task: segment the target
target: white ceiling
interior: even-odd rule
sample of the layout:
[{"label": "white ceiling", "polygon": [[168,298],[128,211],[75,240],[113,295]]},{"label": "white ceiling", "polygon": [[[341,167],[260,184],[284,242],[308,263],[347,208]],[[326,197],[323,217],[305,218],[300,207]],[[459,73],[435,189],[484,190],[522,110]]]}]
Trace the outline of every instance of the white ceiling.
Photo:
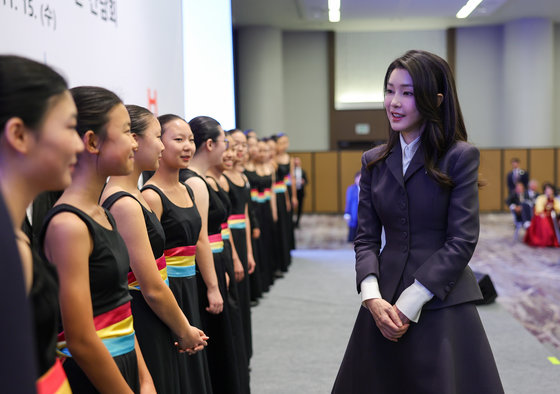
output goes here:
[{"label": "white ceiling", "polygon": [[273,26],[285,30],[326,30],[349,31],[393,30],[443,29],[453,27],[488,24],[499,24],[516,19],[538,17],[548,18],[556,22],[560,22],[560,0],[484,0],[469,18],[461,20],[454,18],[457,11],[465,4],[466,0],[341,0],[341,21],[337,23],[328,23],[327,0],[232,0],[233,21],[235,26]]}]

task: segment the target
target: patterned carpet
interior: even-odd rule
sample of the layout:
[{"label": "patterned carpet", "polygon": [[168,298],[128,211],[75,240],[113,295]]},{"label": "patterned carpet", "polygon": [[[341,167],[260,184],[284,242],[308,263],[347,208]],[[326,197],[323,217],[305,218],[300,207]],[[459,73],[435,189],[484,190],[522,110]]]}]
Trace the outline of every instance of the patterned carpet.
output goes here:
[{"label": "patterned carpet", "polygon": [[[545,345],[560,350],[560,248],[533,248],[513,239],[514,232],[511,214],[507,213],[481,215],[481,229],[479,242],[470,265],[473,270],[488,274],[492,280],[498,293],[497,301],[502,305],[534,335]],[[300,228],[296,230],[296,241],[298,249],[349,249],[353,246],[346,241],[347,227],[341,215],[305,215],[301,218]],[[521,232],[520,239],[525,235]]]}]

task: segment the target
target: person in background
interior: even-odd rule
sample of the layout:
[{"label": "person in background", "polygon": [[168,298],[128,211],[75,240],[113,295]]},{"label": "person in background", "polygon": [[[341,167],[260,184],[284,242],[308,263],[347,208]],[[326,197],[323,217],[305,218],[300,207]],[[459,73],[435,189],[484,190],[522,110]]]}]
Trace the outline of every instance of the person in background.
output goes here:
[{"label": "person in background", "polygon": [[508,191],[511,195],[515,190],[515,186],[518,182],[522,182],[526,191],[527,187],[528,189],[529,177],[528,172],[520,168],[520,160],[517,158],[512,158],[511,161],[512,170],[507,174],[507,181]]},{"label": "person in background", "polygon": [[[491,349],[475,305],[482,296],[477,280],[468,265],[477,244],[479,233],[478,174],[480,155],[478,149],[467,142],[467,135],[451,69],[444,59],[427,51],[411,50],[389,64],[384,81],[385,107],[390,126],[389,142],[363,153],[358,214],[358,228],[354,244],[356,255],[356,288],[361,294],[362,304],[332,391],[334,394],[411,393],[500,394],[504,392]],[[382,227],[385,231],[387,241],[381,252]]]},{"label": "person in background", "polygon": [[532,203],[526,190],[522,182],[518,182],[513,193],[507,198],[506,203],[513,214],[515,223],[522,224],[524,228],[528,228],[530,226],[532,214]]},{"label": "person in background", "polygon": [[294,223],[295,228],[298,228],[299,226],[301,216],[303,207],[303,203],[305,196],[305,188],[308,182],[307,175],[305,171],[301,166],[301,157],[294,157],[293,161],[294,165],[294,174],[296,190],[296,197],[298,202],[297,206],[297,210],[296,219]]},{"label": "person in background", "polygon": [[550,183],[545,183],[543,187],[543,194],[537,197],[535,202],[534,215],[529,228],[525,235],[524,242],[531,246],[548,247],[559,247],[560,237],[558,218],[560,214],[560,199],[555,194],[555,187]]},{"label": "person in background", "polygon": [[537,180],[533,179],[529,181],[527,192],[530,202],[531,200],[531,204],[533,207],[536,199],[539,195],[540,194],[538,190],[539,186],[539,182]]},{"label": "person in background", "polygon": [[346,201],[344,218],[349,228],[347,242],[353,242],[355,237],[358,224],[358,206],[360,186],[361,172],[357,171],[354,178],[354,183],[347,188],[346,195]]}]

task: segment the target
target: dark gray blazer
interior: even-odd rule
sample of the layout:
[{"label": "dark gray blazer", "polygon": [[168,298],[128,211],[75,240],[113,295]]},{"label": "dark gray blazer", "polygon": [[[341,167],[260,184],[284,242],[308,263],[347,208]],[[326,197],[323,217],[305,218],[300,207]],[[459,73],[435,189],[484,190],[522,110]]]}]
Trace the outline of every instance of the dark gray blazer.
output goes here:
[{"label": "dark gray blazer", "polygon": [[[420,145],[403,178],[402,171],[402,153],[399,141],[385,160],[377,163],[370,171],[366,165],[381,154],[384,146],[376,147],[363,154],[360,199],[358,211],[358,228],[355,240],[357,287],[359,292],[362,279],[371,274],[377,276],[382,298],[393,304],[403,290],[417,280],[436,296],[423,308],[436,309],[480,299],[482,295],[475,277],[467,265],[478,241],[479,229],[478,176],[479,160],[479,150],[466,142],[459,142],[453,145],[437,164],[454,182],[454,188],[442,187],[428,175],[424,168],[424,152]],[[386,245],[380,255],[382,225],[386,233]]]}]

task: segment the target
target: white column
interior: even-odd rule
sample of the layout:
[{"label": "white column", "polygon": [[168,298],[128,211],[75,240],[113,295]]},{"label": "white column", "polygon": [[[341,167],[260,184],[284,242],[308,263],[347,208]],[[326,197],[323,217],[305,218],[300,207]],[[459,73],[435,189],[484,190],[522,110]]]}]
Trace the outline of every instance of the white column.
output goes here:
[{"label": "white column", "polygon": [[243,27],[238,30],[238,66],[239,112],[238,127],[244,129],[250,128],[255,130],[259,136],[265,136],[283,131],[284,125],[283,61],[282,52],[282,33],[280,29],[269,27]]},{"label": "white column", "polygon": [[504,124],[502,146],[545,147],[553,145],[555,141],[553,124],[554,114],[554,32],[552,20],[541,18],[530,18],[513,21],[505,24],[504,40],[504,110],[502,114],[496,113],[496,116],[503,116]]}]

